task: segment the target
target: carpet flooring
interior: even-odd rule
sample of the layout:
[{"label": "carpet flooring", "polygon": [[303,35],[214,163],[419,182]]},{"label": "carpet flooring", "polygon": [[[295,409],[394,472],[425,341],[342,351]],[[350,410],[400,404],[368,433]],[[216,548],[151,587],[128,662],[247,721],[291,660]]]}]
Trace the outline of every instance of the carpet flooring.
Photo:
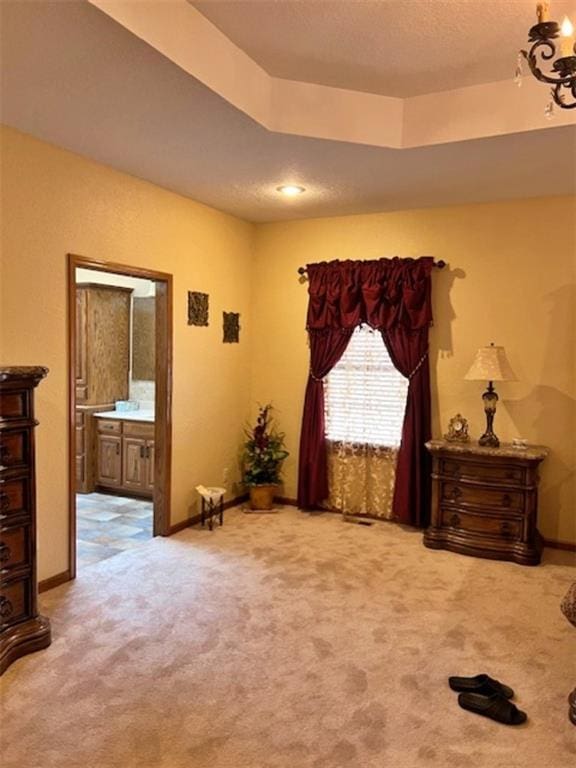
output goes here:
[{"label": "carpet flooring", "polygon": [[[369,528],[350,524],[331,514],[310,516],[287,507],[275,515],[246,515],[240,510],[227,511],[223,529],[188,529],[169,539],[158,538],[88,568],[84,577],[41,595],[42,610],[53,619],[53,646],[16,662],[0,680],[2,768],[448,768],[567,768],[576,759],[576,730],[567,719],[567,696],[576,683],[576,630],[563,618],[558,605],[576,574],[567,554],[548,551],[544,563],[536,569],[424,549],[419,533],[381,522]],[[529,714],[526,725],[509,728],[460,709],[446,679],[451,674],[470,675],[485,671],[515,688],[517,705]]]}]

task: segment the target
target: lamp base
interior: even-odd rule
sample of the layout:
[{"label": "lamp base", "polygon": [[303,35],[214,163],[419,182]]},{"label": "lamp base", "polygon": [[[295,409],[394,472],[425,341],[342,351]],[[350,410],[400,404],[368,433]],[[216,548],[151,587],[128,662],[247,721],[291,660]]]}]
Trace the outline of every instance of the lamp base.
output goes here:
[{"label": "lamp base", "polygon": [[480,446],[491,447],[499,447],[500,441],[493,431],[493,427],[494,417],[498,400],[498,396],[493,386],[493,382],[489,381],[488,387],[482,396],[486,418],[486,431],[480,438],[478,442]]},{"label": "lamp base", "polygon": [[492,432],[486,432],[479,438],[478,443],[480,446],[489,447],[500,447],[500,442],[497,436]]}]

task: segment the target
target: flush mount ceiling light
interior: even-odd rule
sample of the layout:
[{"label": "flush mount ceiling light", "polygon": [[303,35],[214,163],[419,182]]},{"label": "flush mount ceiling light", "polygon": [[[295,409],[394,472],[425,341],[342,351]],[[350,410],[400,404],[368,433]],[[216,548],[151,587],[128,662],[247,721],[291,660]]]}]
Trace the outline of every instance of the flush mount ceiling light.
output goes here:
[{"label": "flush mount ceiling light", "polygon": [[289,185],[281,185],[276,188],[279,193],[286,197],[296,197],[302,194],[306,191],[304,187],[301,186],[288,184]]},{"label": "flush mount ceiling light", "polygon": [[[529,41],[532,45],[529,51],[523,50],[519,52],[515,81],[521,86],[522,74],[521,64],[523,57],[527,62],[531,72],[538,80],[552,85],[551,92],[552,100],[547,106],[545,111],[548,118],[553,116],[554,104],[564,109],[572,109],[576,107],[576,49],[573,25],[566,15],[561,25],[554,21],[550,21],[549,2],[537,3],[536,11],[538,23],[529,30]],[[539,68],[541,64],[546,64],[546,72]],[[559,45],[553,41],[560,37]]]}]

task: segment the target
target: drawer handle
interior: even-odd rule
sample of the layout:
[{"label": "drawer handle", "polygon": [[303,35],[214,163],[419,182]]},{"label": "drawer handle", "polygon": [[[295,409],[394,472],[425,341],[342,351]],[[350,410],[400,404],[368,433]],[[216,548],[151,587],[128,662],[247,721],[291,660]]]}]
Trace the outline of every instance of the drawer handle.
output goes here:
[{"label": "drawer handle", "polygon": [[505,507],[510,507],[512,503],[512,498],[507,494],[505,494],[502,498],[502,505]]},{"label": "drawer handle", "polygon": [[502,536],[511,536],[513,533],[513,529],[510,523],[505,521],[503,522],[502,522],[500,527],[501,531]]},{"label": "drawer handle", "polygon": [[10,447],[7,445],[3,444],[1,445],[0,446],[0,462],[2,462],[7,461],[10,457],[11,456]]},{"label": "drawer handle", "polygon": [[462,491],[458,487],[454,487],[451,493],[452,498],[455,500],[459,499],[462,495]]},{"label": "drawer handle", "polygon": [[450,520],[450,526],[453,527],[460,527],[460,516],[455,513],[451,515]]},{"label": "drawer handle", "polygon": [[10,547],[3,542],[0,542],[0,564],[3,564],[9,561],[11,557],[11,552]]},{"label": "drawer handle", "polygon": [[6,511],[9,509],[10,501],[9,497],[7,493],[1,492],[0,495],[0,510],[2,511]]},{"label": "drawer handle", "polygon": [[14,609],[12,603],[8,599],[3,596],[0,596],[0,618],[5,619],[9,618],[12,614]]}]

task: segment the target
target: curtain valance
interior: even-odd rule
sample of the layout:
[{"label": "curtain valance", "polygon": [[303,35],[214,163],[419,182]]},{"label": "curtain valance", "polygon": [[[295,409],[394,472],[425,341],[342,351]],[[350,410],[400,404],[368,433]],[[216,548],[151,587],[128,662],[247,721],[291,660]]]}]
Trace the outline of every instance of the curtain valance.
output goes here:
[{"label": "curtain valance", "polygon": [[431,286],[432,256],[416,259],[382,259],[374,261],[335,261],[307,265],[309,284],[309,303],[307,321],[310,344],[310,373],[306,390],[300,445],[298,503],[301,508],[315,508],[329,496],[325,425],[323,379],[342,357],[355,327],[364,323],[380,331],[394,365],[409,381],[401,444],[398,455],[393,507],[394,518],[404,523],[423,526],[428,522],[430,485],[429,456],[424,444],[431,436],[430,395],[428,349],[428,328],[432,320]]},{"label": "curtain valance", "polygon": [[417,330],[428,326],[432,321],[430,294],[431,286],[430,274],[434,263],[432,257],[422,257],[418,259],[405,259],[397,258],[366,261],[333,261],[307,265],[309,284],[309,304],[307,318],[307,329],[312,332],[330,329],[352,329],[361,324],[367,324],[376,329],[385,330],[400,325],[408,330]]}]

